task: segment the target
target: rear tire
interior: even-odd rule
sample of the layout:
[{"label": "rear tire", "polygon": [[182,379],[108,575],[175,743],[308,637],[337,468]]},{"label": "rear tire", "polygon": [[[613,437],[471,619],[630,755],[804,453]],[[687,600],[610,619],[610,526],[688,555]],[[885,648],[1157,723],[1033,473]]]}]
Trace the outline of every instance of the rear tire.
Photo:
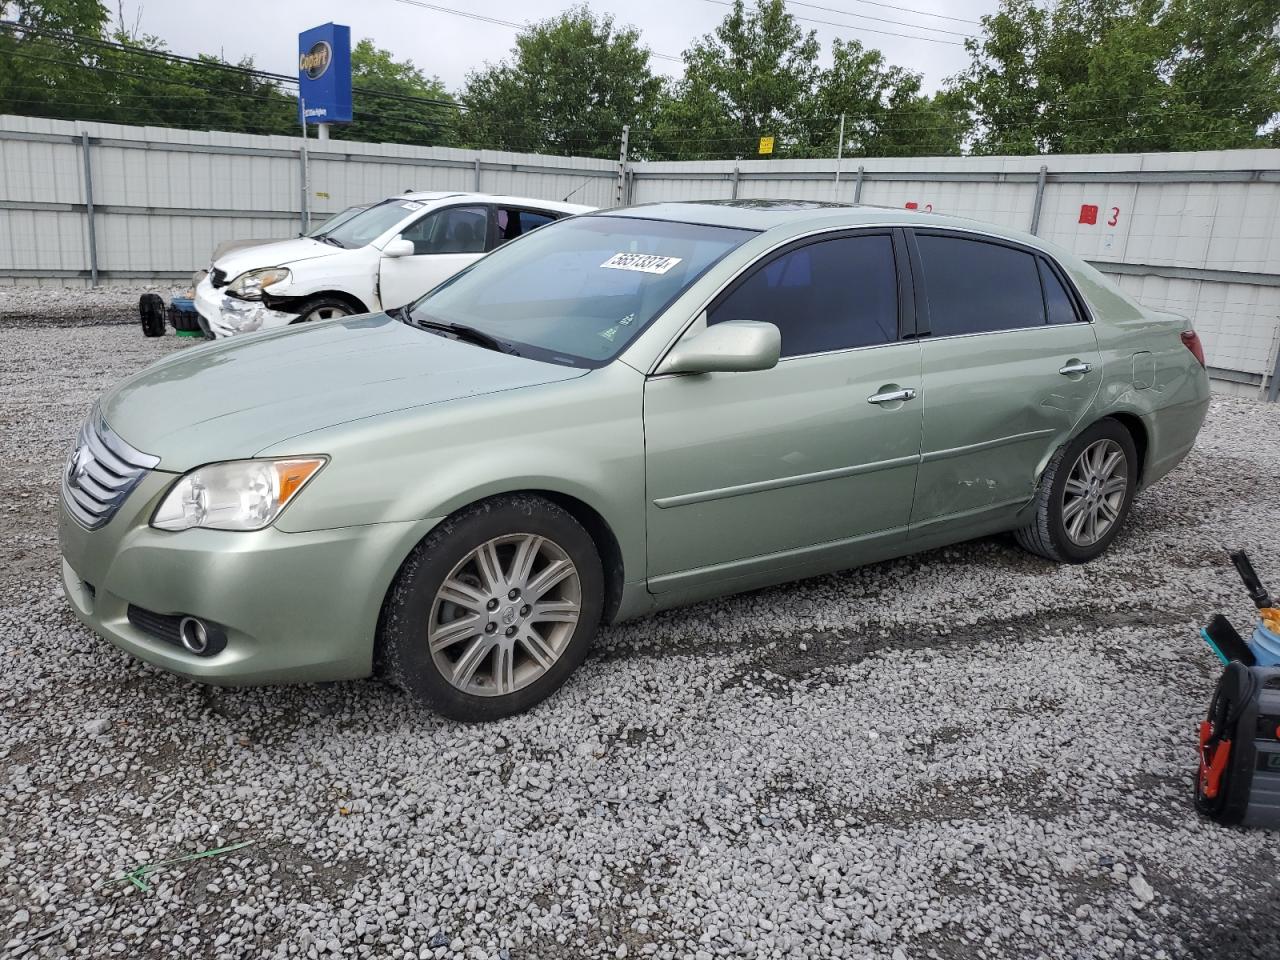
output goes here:
[{"label": "rear tire", "polygon": [[1138,461],[1135,444],[1129,431],[1118,421],[1108,418],[1097,422],[1059,449],[1044,471],[1034,505],[1034,521],[1015,533],[1016,541],[1028,551],[1058,562],[1083,564],[1102,554],[1116,537],[1128,516],[1136,490]]},{"label": "rear tire", "polygon": [[554,693],[584,659],[601,622],[604,593],[602,564],[591,536],[573,516],[554,503],[534,495],[521,494],[480,501],[448,519],[430,533],[405,562],[385,602],[379,628],[378,657],[381,674],[435,711],[452,719],[471,722],[490,720],[523,712]]}]

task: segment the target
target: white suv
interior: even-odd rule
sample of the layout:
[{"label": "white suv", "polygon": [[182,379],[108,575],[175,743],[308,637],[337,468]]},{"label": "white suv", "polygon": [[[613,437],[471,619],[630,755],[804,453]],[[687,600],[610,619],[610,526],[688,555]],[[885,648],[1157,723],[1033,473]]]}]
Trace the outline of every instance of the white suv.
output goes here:
[{"label": "white suv", "polygon": [[206,333],[219,338],[296,323],[395,308],[414,300],[497,246],[547,223],[595,208],[569,203],[468,193],[414,192],[380,201],[351,216],[348,210],[308,236],[231,250],[215,260],[196,288],[195,305]]}]

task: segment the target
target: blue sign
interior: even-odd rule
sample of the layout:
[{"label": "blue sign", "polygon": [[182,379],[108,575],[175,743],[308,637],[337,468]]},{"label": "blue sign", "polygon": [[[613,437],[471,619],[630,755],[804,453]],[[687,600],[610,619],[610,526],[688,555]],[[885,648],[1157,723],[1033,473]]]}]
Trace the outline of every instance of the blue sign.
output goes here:
[{"label": "blue sign", "polygon": [[350,41],[350,27],[328,23],[299,33],[299,64],[298,68],[300,111],[306,123],[347,123],[353,120]]}]

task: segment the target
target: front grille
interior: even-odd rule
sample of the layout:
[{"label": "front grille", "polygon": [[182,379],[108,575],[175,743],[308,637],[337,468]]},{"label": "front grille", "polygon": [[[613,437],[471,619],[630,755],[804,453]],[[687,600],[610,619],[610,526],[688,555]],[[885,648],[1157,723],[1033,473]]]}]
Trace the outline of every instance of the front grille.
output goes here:
[{"label": "front grille", "polygon": [[211,269],[210,278],[211,285],[215,288],[220,288],[226,286],[229,281],[225,271],[217,268]]},{"label": "front grille", "polygon": [[180,645],[180,624],[183,618],[179,615],[164,615],[130,604],[127,608],[127,620],[137,629],[165,642]]},{"label": "front grille", "polygon": [[159,463],[159,458],[138,451],[121,439],[97,415],[91,415],[81,429],[77,443],[63,474],[63,495],[68,510],[76,520],[89,529],[96,529],[109,521],[144,475]]}]

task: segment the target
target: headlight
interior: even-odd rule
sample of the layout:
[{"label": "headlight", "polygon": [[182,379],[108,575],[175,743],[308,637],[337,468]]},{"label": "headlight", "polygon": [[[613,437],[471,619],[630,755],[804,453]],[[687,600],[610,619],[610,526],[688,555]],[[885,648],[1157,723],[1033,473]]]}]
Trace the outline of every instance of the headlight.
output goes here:
[{"label": "headlight", "polygon": [[184,475],[172,488],[152,517],[152,525],[160,529],[175,531],[196,527],[237,531],[259,530],[271,524],[290,501],[327,461],[322,457],[273,460],[249,460],[218,463],[200,467]]},{"label": "headlight", "polygon": [[262,298],[263,291],[270,286],[291,280],[291,272],[285,268],[269,268],[245,272],[234,279],[228,288],[228,293],[245,299],[257,300]]}]

